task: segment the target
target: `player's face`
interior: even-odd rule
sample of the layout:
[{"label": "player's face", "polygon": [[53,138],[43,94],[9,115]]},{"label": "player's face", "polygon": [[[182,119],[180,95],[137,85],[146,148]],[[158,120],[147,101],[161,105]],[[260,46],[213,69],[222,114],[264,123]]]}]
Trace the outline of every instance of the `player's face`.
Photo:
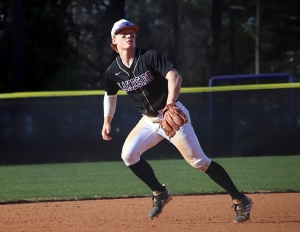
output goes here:
[{"label": "player's face", "polygon": [[130,29],[125,29],[123,30],[122,30],[115,35],[112,42],[117,45],[118,49],[126,50],[135,47],[135,40],[136,34],[135,36],[134,30]]}]

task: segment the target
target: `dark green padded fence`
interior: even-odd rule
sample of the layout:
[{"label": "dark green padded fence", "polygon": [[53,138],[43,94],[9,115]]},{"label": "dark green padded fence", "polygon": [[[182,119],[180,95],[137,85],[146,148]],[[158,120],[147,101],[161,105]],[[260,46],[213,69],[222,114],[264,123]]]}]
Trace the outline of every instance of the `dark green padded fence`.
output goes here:
[{"label": "dark green padded fence", "polygon": [[[0,94],[0,164],[46,163],[53,162],[71,162],[121,160],[120,155],[123,143],[127,135],[141,117],[133,105],[129,97],[122,92],[118,97],[117,111],[112,126],[112,134],[113,138],[112,142],[103,141],[101,135],[103,116],[103,91],[78,91],[74,92],[13,93],[9,94]],[[295,83],[285,84],[256,85],[192,88],[183,88],[180,100],[190,111],[193,127],[206,154],[210,157],[261,156],[300,154],[300,83]],[[166,140],[144,154],[146,159],[173,159],[181,157],[177,150]]]}]

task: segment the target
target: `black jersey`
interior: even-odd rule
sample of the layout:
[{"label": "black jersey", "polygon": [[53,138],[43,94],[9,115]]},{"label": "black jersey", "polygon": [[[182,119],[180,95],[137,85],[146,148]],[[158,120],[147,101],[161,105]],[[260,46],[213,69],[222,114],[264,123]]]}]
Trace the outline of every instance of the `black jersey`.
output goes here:
[{"label": "black jersey", "polygon": [[164,108],[167,100],[168,92],[168,86],[166,74],[175,66],[163,57],[163,56],[152,50],[147,50],[140,48],[136,48],[136,52],[134,60],[130,68],[126,67],[122,62],[119,55],[112,64],[107,68],[105,76],[105,90],[108,95],[116,95],[119,89],[125,90],[131,98],[138,109],[139,112],[143,114],[157,114],[157,111]]}]

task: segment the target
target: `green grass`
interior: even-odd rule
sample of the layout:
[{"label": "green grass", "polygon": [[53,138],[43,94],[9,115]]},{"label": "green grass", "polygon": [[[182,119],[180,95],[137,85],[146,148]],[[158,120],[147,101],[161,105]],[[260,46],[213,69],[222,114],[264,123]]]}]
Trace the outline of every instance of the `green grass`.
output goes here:
[{"label": "green grass", "polygon": [[[104,198],[150,196],[151,193],[146,185],[134,176],[128,168],[121,162],[101,162],[97,163],[79,163],[57,164],[0,166],[0,202],[58,200]],[[300,192],[300,156],[282,156],[278,157],[260,157],[238,158],[223,158],[213,159],[224,167],[232,178],[239,190],[247,192],[287,192],[291,191]],[[204,174],[191,167],[182,159],[178,160],[153,160],[149,161],[156,173],[156,175],[161,182],[167,184],[168,188],[174,195],[224,193],[224,190],[217,185]]]}]

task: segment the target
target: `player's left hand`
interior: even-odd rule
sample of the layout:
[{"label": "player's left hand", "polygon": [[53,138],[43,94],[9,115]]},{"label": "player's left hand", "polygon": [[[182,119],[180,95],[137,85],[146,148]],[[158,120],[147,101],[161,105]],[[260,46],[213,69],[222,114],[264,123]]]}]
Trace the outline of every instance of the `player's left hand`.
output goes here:
[{"label": "player's left hand", "polygon": [[163,118],[161,122],[160,123],[161,128],[164,130],[169,139],[173,137],[176,133],[184,124],[188,122],[188,118],[187,117],[182,111],[182,110],[173,103],[169,104],[163,109]]}]

